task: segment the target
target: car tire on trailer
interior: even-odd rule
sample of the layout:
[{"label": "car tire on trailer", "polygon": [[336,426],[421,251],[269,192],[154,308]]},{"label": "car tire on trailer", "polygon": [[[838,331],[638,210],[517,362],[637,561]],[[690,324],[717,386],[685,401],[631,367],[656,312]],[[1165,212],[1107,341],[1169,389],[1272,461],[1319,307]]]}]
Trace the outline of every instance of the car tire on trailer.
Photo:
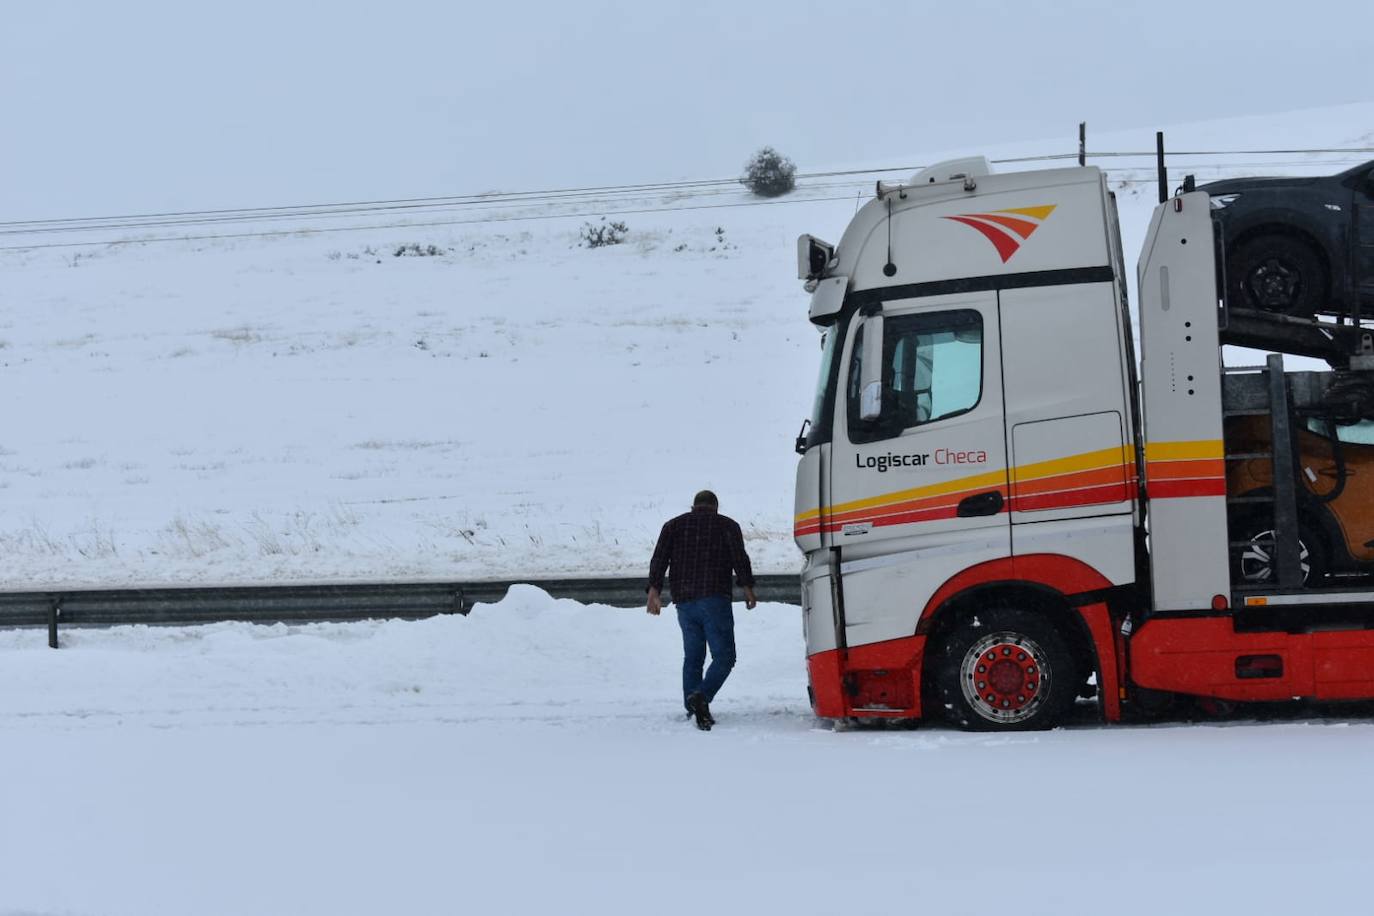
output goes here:
[{"label": "car tire on trailer", "polygon": [[[1236,540],[1248,542],[1246,547],[1242,548],[1233,566],[1236,584],[1250,586],[1277,585],[1277,573],[1274,556],[1276,539],[1272,521],[1258,517],[1253,517],[1238,527],[1242,533]],[[1302,588],[1320,587],[1330,570],[1326,547],[1320,535],[1308,523],[1300,522],[1298,532],[1299,561],[1303,572]]]},{"label": "car tire on trailer", "polygon": [[1230,306],[1310,319],[1326,305],[1326,280],[1322,262],[1316,251],[1305,241],[1288,235],[1272,233],[1250,239],[1233,249],[1227,257],[1227,296]]},{"label": "car tire on trailer", "polygon": [[1046,616],[1017,608],[1003,607],[978,610],[956,626],[938,645],[933,683],[946,719],[957,727],[974,731],[1051,729],[1061,722],[1072,706],[1083,676],[1065,639]]}]

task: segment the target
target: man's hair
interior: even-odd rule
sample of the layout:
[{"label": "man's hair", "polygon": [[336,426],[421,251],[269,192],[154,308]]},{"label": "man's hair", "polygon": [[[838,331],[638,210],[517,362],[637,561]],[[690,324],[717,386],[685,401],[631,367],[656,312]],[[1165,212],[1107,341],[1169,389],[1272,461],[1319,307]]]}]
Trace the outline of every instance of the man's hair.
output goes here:
[{"label": "man's hair", "polygon": [[695,495],[693,501],[693,508],[700,507],[718,508],[719,504],[717,496],[711,490],[702,490]]}]

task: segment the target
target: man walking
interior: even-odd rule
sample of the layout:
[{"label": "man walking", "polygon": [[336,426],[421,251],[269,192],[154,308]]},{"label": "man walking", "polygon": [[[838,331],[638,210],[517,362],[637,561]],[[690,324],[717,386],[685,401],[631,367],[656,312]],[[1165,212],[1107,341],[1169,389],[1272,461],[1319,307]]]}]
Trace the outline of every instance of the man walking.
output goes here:
[{"label": "man walking", "polygon": [[[684,705],[701,730],[709,730],[714,723],[709,706],[736,662],[732,605],[732,569],[745,593],[747,609],[757,606],[750,560],[745,549],[740,526],[733,519],[718,513],[718,497],[707,489],[696,494],[691,511],[671,519],[663,527],[650,563],[647,612],[657,617],[661,609],[661,594],[665,573],[669,573],[672,597],[676,607],[684,641],[683,683]],[[702,677],[708,645],[712,662]]]}]

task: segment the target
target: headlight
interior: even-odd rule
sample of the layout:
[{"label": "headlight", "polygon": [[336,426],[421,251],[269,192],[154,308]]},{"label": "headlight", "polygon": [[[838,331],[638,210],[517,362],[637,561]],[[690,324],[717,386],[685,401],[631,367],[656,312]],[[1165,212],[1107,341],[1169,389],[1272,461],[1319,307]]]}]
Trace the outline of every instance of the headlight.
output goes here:
[{"label": "headlight", "polygon": [[1217,210],[1226,208],[1241,196],[1239,193],[1234,193],[1215,196],[1210,197],[1210,205],[1212,209]]}]

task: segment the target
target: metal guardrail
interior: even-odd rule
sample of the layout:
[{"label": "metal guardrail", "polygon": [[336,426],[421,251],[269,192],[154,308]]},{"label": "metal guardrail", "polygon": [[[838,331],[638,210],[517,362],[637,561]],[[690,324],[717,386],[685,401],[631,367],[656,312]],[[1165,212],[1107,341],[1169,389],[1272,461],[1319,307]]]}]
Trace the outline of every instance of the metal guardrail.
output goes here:
[{"label": "metal guardrail", "polygon": [[[128,624],[187,625],[232,621],[259,623],[341,621],[381,618],[417,619],[442,614],[467,614],[476,603],[498,603],[513,584],[531,584],[556,597],[620,607],[637,607],[645,604],[644,578],[536,579],[442,583],[361,584],[84,590],[0,593],[0,628],[48,626],[50,646],[58,647],[57,626],[108,626]],[[756,594],[760,601],[800,603],[800,581],[797,575],[756,576]]]}]

